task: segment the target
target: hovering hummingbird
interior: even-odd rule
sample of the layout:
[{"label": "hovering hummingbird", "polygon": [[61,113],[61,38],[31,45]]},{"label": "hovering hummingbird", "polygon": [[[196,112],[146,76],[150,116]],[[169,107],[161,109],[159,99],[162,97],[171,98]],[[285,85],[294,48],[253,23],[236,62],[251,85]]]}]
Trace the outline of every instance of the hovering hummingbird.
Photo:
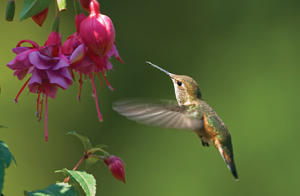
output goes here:
[{"label": "hovering hummingbird", "polygon": [[157,102],[150,102],[138,100],[125,100],[114,103],[113,109],[129,119],[142,123],[152,125],[164,127],[168,128],[185,129],[194,131],[198,135],[202,142],[202,145],[207,147],[212,144],[215,146],[221,155],[235,179],[238,180],[238,174],[234,163],[232,143],[231,140],[231,136],[227,128],[223,122],[213,109],[203,100],[198,85],[195,80],[188,76],[173,74],[150,62],[145,62],[147,63],[168,75],[172,81],[174,86],[177,102],[173,101]]}]

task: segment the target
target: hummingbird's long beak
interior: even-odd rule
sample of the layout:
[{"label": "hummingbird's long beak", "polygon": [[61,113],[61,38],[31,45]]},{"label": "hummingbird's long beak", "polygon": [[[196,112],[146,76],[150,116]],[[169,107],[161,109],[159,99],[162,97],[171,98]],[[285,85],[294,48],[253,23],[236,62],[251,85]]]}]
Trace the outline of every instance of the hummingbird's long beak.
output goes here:
[{"label": "hummingbird's long beak", "polygon": [[169,72],[163,69],[157,65],[154,64],[149,61],[146,61],[146,63],[154,67],[155,68],[156,68],[165,73],[170,77],[172,78],[172,76],[172,75],[174,75]]}]

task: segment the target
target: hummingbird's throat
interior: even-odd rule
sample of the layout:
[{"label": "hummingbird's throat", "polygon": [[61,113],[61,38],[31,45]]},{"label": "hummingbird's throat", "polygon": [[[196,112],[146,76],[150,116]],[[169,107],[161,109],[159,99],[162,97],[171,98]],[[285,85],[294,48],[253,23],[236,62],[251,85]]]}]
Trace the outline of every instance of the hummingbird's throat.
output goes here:
[{"label": "hummingbird's throat", "polygon": [[178,103],[180,106],[185,105],[190,105],[191,103],[190,99],[189,98],[188,93],[187,93],[185,88],[179,89],[176,83],[177,82],[173,82],[174,86],[176,99]]}]

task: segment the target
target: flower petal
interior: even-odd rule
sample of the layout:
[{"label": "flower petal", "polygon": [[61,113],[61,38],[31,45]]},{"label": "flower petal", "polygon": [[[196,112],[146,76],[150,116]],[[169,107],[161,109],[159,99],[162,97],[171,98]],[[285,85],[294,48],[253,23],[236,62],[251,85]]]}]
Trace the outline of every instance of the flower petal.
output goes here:
[{"label": "flower petal", "polygon": [[73,63],[77,63],[79,62],[84,58],[85,54],[85,46],[86,45],[82,44],[78,46],[73,52],[70,57],[70,61],[71,65]]},{"label": "flower petal", "polygon": [[[55,84],[59,86],[64,89],[67,89],[70,83],[69,84],[67,79],[66,81],[66,77],[65,79],[60,72],[61,71],[49,71],[51,70],[47,71],[47,76],[48,74],[49,81],[51,84]],[[70,77],[71,79],[71,76]]]},{"label": "flower petal", "polygon": [[33,52],[32,51],[29,55],[29,61],[37,68],[41,70],[46,70],[50,68],[51,66],[50,67],[49,62],[44,59],[40,58],[40,56],[41,54],[37,51]]},{"label": "flower petal", "polygon": [[59,59],[58,63],[51,69],[53,70],[57,70],[62,68],[67,67],[70,65],[69,61],[67,57],[63,55],[61,55],[60,54]]}]

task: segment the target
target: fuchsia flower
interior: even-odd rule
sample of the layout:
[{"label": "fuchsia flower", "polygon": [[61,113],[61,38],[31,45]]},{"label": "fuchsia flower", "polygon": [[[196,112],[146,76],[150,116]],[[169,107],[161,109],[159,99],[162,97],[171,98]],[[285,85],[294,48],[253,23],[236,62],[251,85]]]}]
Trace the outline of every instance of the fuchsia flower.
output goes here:
[{"label": "fuchsia flower", "polygon": [[108,166],[113,176],[118,180],[123,181],[121,182],[126,183],[126,181],[124,165],[123,160],[118,157],[112,155],[107,158],[106,156],[104,159],[103,158],[105,164]]},{"label": "fuchsia flower", "polygon": [[103,121],[102,116],[100,111],[94,78],[96,74],[101,81],[100,72],[109,88],[113,91],[113,89],[107,80],[104,72],[112,69],[112,65],[110,61],[110,57],[113,56],[121,62],[123,62],[119,55],[115,45],[115,31],[112,23],[109,17],[104,15],[100,14],[99,7],[97,0],[91,0],[89,5],[90,7],[90,14],[87,18],[82,14],[77,15],[75,20],[77,31],[67,39],[63,46],[63,53],[69,57],[71,66],[70,68],[79,74],[79,93],[78,98],[80,99],[82,84],[82,76],[85,75],[89,77],[93,87],[93,92],[97,110],[99,121]]},{"label": "fuchsia flower", "polygon": [[[41,119],[44,100],[45,100],[45,140],[48,141],[47,124],[47,113],[48,97],[55,98],[57,91],[58,87],[63,89],[67,89],[72,83],[72,78],[68,69],[70,64],[68,58],[62,54],[61,47],[61,39],[60,35],[56,32],[51,32],[44,46],[40,46],[33,41],[27,40],[23,40],[18,43],[16,48],[13,49],[13,52],[16,53],[16,57],[10,62],[6,65],[11,69],[14,70],[14,74],[20,80],[24,79],[27,74],[32,74],[27,80],[20,90],[15,99],[15,102],[17,102],[20,95],[26,86],[28,85],[30,92],[38,94],[37,101],[37,113]],[[24,43],[29,43],[33,46],[29,47],[24,47],[20,45]]]},{"label": "fuchsia flower", "polygon": [[[99,121],[103,120],[99,107],[94,76],[99,78],[102,84],[101,74],[110,89],[113,90],[106,77],[105,72],[113,68],[110,59],[113,56],[122,63],[123,62],[118,53],[115,43],[115,29],[109,17],[100,13],[97,0],[80,0],[81,3],[84,8],[88,3],[90,13],[88,17],[83,14],[77,15],[75,20],[77,32],[67,38],[62,47],[60,35],[56,32],[52,32],[43,46],[40,46],[32,40],[21,40],[13,50],[16,55],[14,59],[6,65],[14,71],[14,75],[20,80],[25,78],[29,73],[30,77],[26,81],[19,91],[14,101],[17,102],[20,95],[27,85],[31,93],[37,93],[37,114],[41,120],[44,101],[45,99],[45,140],[48,141],[47,126],[47,120],[48,116],[47,111],[48,97],[55,98],[58,88],[67,89],[72,83],[72,79],[75,79],[73,71],[79,73],[79,93],[78,98],[80,99],[82,84],[82,80],[83,76],[89,76],[93,88],[93,92],[97,110]],[[34,21],[41,25],[47,16],[48,8],[33,17]],[[31,44],[30,46],[23,46],[23,42]]]},{"label": "fuchsia flower", "polygon": [[110,50],[114,44],[115,40],[115,30],[113,24],[111,20],[108,16],[101,14],[99,8],[99,3],[95,0],[91,0],[90,5],[90,13],[88,17],[84,20],[82,22],[80,26],[80,35],[84,43],[88,46],[91,51],[100,56],[106,55]]}]

